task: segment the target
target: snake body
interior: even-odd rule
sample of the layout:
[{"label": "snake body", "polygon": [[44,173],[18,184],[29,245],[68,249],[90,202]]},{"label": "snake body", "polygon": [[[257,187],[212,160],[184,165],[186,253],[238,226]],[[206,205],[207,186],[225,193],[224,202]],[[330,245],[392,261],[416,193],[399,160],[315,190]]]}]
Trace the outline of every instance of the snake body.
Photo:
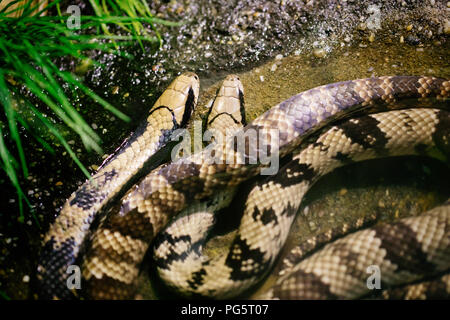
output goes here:
[{"label": "snake body", "polygon": [[137,129],[122,145],[118,152],[75,192],[70,197],[63,206],[59,215],[46,235],[38,269],[38,278],[40,282],[40,295],[44,298],[71,298],[73,294],[67,287],[66,281],[69,276],[66,271],[68,267],[75,264],[81,247],[84,242],[94,218],[98,218],[98,213],[108,207],[113,200],[121,197],[130,186],[158,164],[162,155],[155,156],[159,150],[163,150],[174,130],[185,126],[196,104],[199,90],[199,83],[198,76],[192,73],[185,73],[177,78],[165,91],[156,102],[146,118]]},{"label": "snake body", "polygon": [[[367,286],[368,268],[377,267],[380,273],[383,287],[394,287],[404,283],[416,281],[422,278],[424,271],[429,276],[449,271],[450,263],[450,234],[449,230],[450,216],[450,199],[445,204],[428,211],[419,216],[406,218],[394,223],[375,226],[371,228],[354,233],[328,244],[324,248],[308,258],[301,261],[279,278],[277,282],[262,298],[295,299],[349,299],[360,298],[371,293],[371,289]],[[414,291],[420,290],[417,285],[406,289],[410,298],[414,298]],[[450,291],[445,286],[441,297],[447,297]],[[448,281],[448,276],[444,276],[441,281]],[[399,289],[391,291],[391,295],[396,293]]]},{"label": "snake body", "polygon": [[[428,77],[394,76],[347,81],[314,88],[292,97],[269,110],[239,131],[243,134],[257,131],[259,142],[247,140],[243,148],[235,147],[233,138],[218,142],[211,148],[155,169],[128,191],[116,205],[106,211],[105,217],[97,229],[93,230],[86,252],[82,257],[84,284],[87,289],[87,295],[92,298],[124,298],[132,296],[134,283],[141,263],[150,243],[171,218],[187,207],[222,194],[261,172],[268,166],[254,157],[266,149],[284,159],[288,159],[287,163],[277,175],[265,179],[261,188],[255,187],[254,195],[250,194],[246,204],[250,214],[244,214],[240,230],[231,247],[230,255],[224,258],[220,268],[204,269],[208,262],[201,266],[189,281],[189,290],[197,292],[201,288],[200,294],[215,297],[231,297],[255,283],[255,279],[265,274],[275,259],[276,253],[282,246],[299,203],[298,191],[305,192],[307,188],[300,181],[300,176],[306,179],[308,185],[317,176],[312,167],[323,165],[323,173],[348,160],[338,153],[318,165],[313,157],[310,163],[303,163],[295,155],[298,148],[307,138],[331,122],[352,116],[391,110],[395,108],[436,108],[426,112],[431,131],[420,131],[418,127],[410,128],[411,122],[402,123],[412,131],[425,132],[430,141],[444,150],[449,150],[448,114],[434,109],[449,109],[448,98],[450,90],[450,81]],[[60,260],[59,267],[51,269],[59,276],[51,281],[61,282],[62,267],[73,261],[86,234],[87,228],[91,221],[81,223],[73,210],[63,210],[47,236],[41,266],[41,274],[48,274],[48,267],[52,262]],[[382,140],[377,136],[368,136],[363,140],[364,131],[360,136],[359,147],[367,151],[362,157],[371,157]],[[331,140],[324,144],[312,144],[315,148],[331,154],[336,141]],[[47,291],[51,297],[61,295],[53,288],[62,284],[51,283]],[[60,227],[61,221],[71,221],[70,229]],[[71,242],[70,251],[59,250],[63,244]],[[364,130],[364,126],[353,122],[353,129]],[[85,209],[79,206],[82,216],[86,217]],[[108,256],[107,262],[97,258]],[[436,140],[433,135],[441,134],[441,138]],[[225,165],[226,159],[234,161]],[[211,150],[215,160],[211,162]],[[278,148],[272,148],[277,141]]]},{"label": "snake body", "polygon": [[[320,177],[334,169],[347,163],[382,157],[406,155],[425,155],[442,157],[450,151],[450,144],[446,143],[450,137],[450,126],[437,132],[434,129],[436,124],[447,125],[450,120],[449,112],[433,109],[406,109],[370,115],[349,120],[333,127],[311,142],[289,161],[277,174],[259,182],[251,190],[248,196],[237,236],[230,245],[228,254],[213,260],[201,255],[197,248],[208,229],[204,226],[200,227],[197,220],[205,220],[205,226],[210,219],[204,209],[199,212],[200,218],[190,216],[176,222],[167,229],[155,247],[155,253],[159,274],[166,283],[184,295],[199,295],[207,297],[226,298],[240,294],[260,280],[273,264],[283,246],[304,194]],[[439,221],[439,229],[427,232],[427,236],[436,234],[437,239],[433,239],[440,250],[439,255],[432,255],[428,262],[439,261],[446,268],[450,267],[449,234],[446,228],[447,223],[444,216],[443,221]],[[354,289],[351,285],[357,280],[346,282],[348,279],[339,278],[339,268],[349,268],[350,261],[331,263],[331,261],[347,254],[353,259],[358,260],[355,253],[350,252],[353,243],[349,240],[350,244],[341,251],[329,253],[327,257],[330,263],[326,264],[331,270],[323,271],[322,276],[332,281],[334,277]],[[362,253],[377,256],[379,260],[370,263],[365,256],[357,267],[361,268],[377,264],[382,266],[381,262],[388,259],[375,244],[370,243],[372,239],[365,234],[356,246],[363,247]],[[269,297],[294,298],[317,298],[309,286],[304,289],[307,294],[295,296],[292,292],[298,292],[289,281],[281,282],[288,287],[290,295],[273,295]],[[314,262],[309,271],[320,272],[320,264]],[[396,234],[403,241],[414,232]],[[396,242],[388,238],[391,255],[396,248],[392,244]],[[242,253],[242,242],[251,249]],[[364,270],[359,270],[360,277],[367,277]],[[444,271],[439,264],[434,272]],[[363,278],[358,283],[367,289]],[[389,277],[383,277],[384,282],[389,284]],[[296,265],[299,261],[291,259],[291,264]],[[421,224],[425,229],[428,225],[423,221]],[[239,277],[235,276],[237,270],[241,270]],[[443,214],[450,214],[447,207]],[[342,298],[356,297],[341,295]],[[435,153],[437,148],[443,153]],[[433,229],[433,221],[428,228]],[[182,248],[192,248],[188,252]]]}]

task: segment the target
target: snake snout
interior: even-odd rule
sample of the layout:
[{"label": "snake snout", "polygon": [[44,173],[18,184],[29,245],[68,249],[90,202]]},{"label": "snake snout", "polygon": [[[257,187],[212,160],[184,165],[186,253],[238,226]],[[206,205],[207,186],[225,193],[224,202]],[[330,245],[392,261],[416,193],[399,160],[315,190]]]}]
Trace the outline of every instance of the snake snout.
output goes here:
[{"label": "snake snout", "polygon": [[193,72],[185,72],[181,75],[188,77],[194,78],[195,80],[199,81],[199,79],[198,75],[197,75]]},{"label": "snake snout", "polygon": [[238,76],[234,74],[229,74],[231,75],[227,75],[225,79],[225,80],[232,81],[240,81],[240,80],[239,76]]}]

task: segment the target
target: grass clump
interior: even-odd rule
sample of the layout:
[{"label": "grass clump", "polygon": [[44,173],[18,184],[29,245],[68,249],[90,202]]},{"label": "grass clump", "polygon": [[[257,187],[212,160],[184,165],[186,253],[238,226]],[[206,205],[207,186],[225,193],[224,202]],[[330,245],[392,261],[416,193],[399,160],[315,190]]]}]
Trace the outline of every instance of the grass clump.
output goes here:
[{"label": "grass clump", "polygon": [[[79,136],[86,150],[101,153],[100,138],[86,122],[73,105],[79,95],[83,94],[122,120],[128,121],[129,117],[96,94],[71,72],[62,70],[54,63],[56,59],[69,56],[78,61],[86,61],[88,51],[95,50],[124,55],[118,51],[118,47],[139,41],[142,47],[142,41],[160,42],[161,38],[153,23],[175,24],[152,17],[146,1],[136,0],[131,1],[115,0],[89,0],[96,16],[80,16],[80,30],[70,30],[67,23],[70,16],[61,14],[60,1],[20,1],[15,0],[0,9],[0,103],[3,113],[0,117],[0,167],[6,174],[17,192],[21,220],[23,220],[23,201],[29,204],[21,186],[21,177],[28,177],[28,166],[22,144],[23,132],[28,132],[47,152],[56,153],[52,145],[59,142],[84,174],[89,177],[89,173],[68,144],[63,134],[55,124],[62,123],[70,130]],[[113,24],[129,32],[127,36],[113,35],[107,27]],[[52,6],[56,6],[58,16],[44,15]],[[154,32],[152,37],[142,23],[148,23]],[[91,32],[102,29],[104,32]]]}]

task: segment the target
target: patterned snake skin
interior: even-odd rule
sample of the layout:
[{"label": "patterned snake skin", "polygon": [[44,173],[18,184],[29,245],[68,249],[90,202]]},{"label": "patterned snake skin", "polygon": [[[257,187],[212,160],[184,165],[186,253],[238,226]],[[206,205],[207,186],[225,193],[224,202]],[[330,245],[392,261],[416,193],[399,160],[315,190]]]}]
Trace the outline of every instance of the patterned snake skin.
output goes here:
[{"label": "patterned snake skin", "polygon": [[[237,236],[230,246],[228,254],[213,260],[201,255],[198,248],[208,229],[207,226],[198,226],[199,220],[212,221],[213,215],[206,209],[176,221],[160,236],[156,243],[155,255],[159,274],[166,283],[181,293],[188,295],[212,296],[217,298],[228,297],[241,293],[259,281],[271,267],[283,246],[304,194],[320,177],[347,162],[354,162],[381,157],[419,154],[442,158],[444,153],[436,153],[436,148],[448,155],[450,151],[450,144],[442,145],[441,142],[450,140],[450,113],[435,109],[407,109],[370,115],[349,120],[333,127],[317,138],[313,139],[275,175],[256,184],[249,193]],[[445,221],[440,225],[444,231],[431,229],[427,236],[437,234],[438,247],[445,251],[439,257],[447,268],[450,266],[449,232],[445,232]],[[318,298],[310,287],[304,290],[310,295],[292,295],[296,288],[291,286],[287,289],[291,296],[285,294],[280,298]],[[370,238],[363,236],[361,242],[357,247],[363,247],[362,253],[372,255],[378,249],[370,244]],[[287,256],[290,265],[296,265],[302,257],[298,251],[304,248],[294,248],[293,253],[297,259]],[[243,240],[253,250],[237,255],[235,247],[242,248],[239,242]],[[342,276],[342,270],[326,270],[324,277],[332,278]],[[234,278],[232,263],[239,263],[239,268],[247,271],[240,274],[238,279]],[[330,268],[348,267],[350,260],[345,263],[329,263]],[[360,272],[360,284],[365,286],[366,273]],[[446,128],[435,132],[437,123],[446,124]],[[396,242],[392,240],[387,246],[392,254],[396,248],[392,244]],[[338,253],[332,251],[330,260],[340,258]],[[407,234],[398,231],[397,236],[404,240]],[[348,254],[354,242],[341,251]],[[310,268],[316,271],[321,266],[316,263]],[[325,235],[331,239],[335,235],[331,232]],[[349,259],[357,260],[355,252]],[[381,252],[377,257],[387,259]],[[354,297],[341,295],[340,299]],[[443,213],[450,214],[447,206]],[[383,280],[388,283],[389,278],[383,276]],[[365,264],[366,267],[380,261]],[[358,225],[366,222],[362,218]],[[424,221],[420,226],[427,227]],[[434,272],[444,271],[438,268]],[[409,281],[404,276],[402,281]],[[337,297],[331,295],[326,298]]]},{"label": "patterned snake skin", "polygon": [[449,231],[450,213],[450,200],[444,205],[437,207],[417,217],[406,218],[392,224],[380,225],[354,233],[331,243],[310,257],[302,261],[278,279],[277,283],[261,298],[296,299],[353,299],[362,297],[371,293],[366,283],[368,276],[367,268],[375,265],[379,268],[383,286],[391,287],[421,279],[425,270],[428,275],[448,271],[450,266],[450,235]]},{"label": "patterned snake skin", "polygon": [[185,126],[196,104],[199,90],[199,81],[198,76],[192,73],[185,73],[172,82],[166,90],[155,103],[147,118],[123,144],[116,154],[106,163],[67,200],[56,220],[51,227],[45,238],[45,243],[38,268],[38,276],[42,298],[72,298],[72,292],[67,289],[66,281],[69,275],[66,271],[70,265],[74,265],[80,249],[86,237],[89,228],[99,212],[106,209],[114,199],[120,198],[130,186],[134,184],[160,162],[161,154],[156,155],[158,150],[163,150],[168,141],[171,134],[175,129]]},{"label": "patterned snake skin", "polygon": [[[449,110],[450,81],[427,77],[394,76],[347,81],[314,88],[292,97],[269,110],[238,132],[245,134],[254,130],[258,135],[258,144],[249,138],[242,149],[234,145],[234,139],[219,140],[211,148],[155,169],[128,191],[116,205],[103,207],[102,200],[96,200],[92,206],[89,198],[79,196],[87,193],[81,188],[69,199],[57,220],[47,235],[39,271],[45,298],[69,298],[69,290],[65,288],[65,269],[77,259],[81,244],[86,247],[80,260],[83,264],[83,293],[90,298],[133,298],[135,280],[149,244],[171,218],[190,205],[200,204],[203,199],[213,201],[242,182],[257,175],[269,165],[254,157],[269,149],[269,154],[290,160],[276,175],[266,178],[249,196],[240,229],[228,256],[224,257],[220,268],[208,268],[208,263],[203,264],[190,280],[188,294],[193,292],[212,297],[232,297],[254,284],[256,279],[267,272],[283,244],[300,201],[299,190],[304,193],[314,178],[346,162],[345,155],[331,154],[336,142],[332,140],[310,145],[330,155],[324,163],[316,163],[314,157],[302,164],[297,149],[308,137],[333,121],[365,114],[402,108],[420,108],[414,119],[398,124],[410,131],[420,132],[416,136],[426,135],[423,144],[411,143],[400,154],[411,154],[411,145],[416,145],[416,153],[424,149],[417,147],[433,145],[443,150],[448,150],[449,136],[449,115],[437,109]],[[381,143],[380,137],[360,133],[357,150],[362,156],[358,161],[374,156]],[[97,228],[92,228],[88,242],[86,236],[94,215],[101,210],[105,216]],[[190,83],[184,92],[191,92],[186,100],[196,101],[196,87]],[[355,120],[352,129],[364,130],[365,126]],[[396,140],[385,134],[383,147]],[[416,120],[427,125],[425,129],[410,125]],[[385,121],[374,116],[369,121],[379,121],[379,130]],[[239,104],[242,108],[242,91],[237,90]],[[136,140],[146,134],[145,130],[136,133]],[[316,168],[320,168],[324,172],[315,173]],[[358,147],[372,151],[362,152]],[[222,91],[228,95],[226,85]],[[224,164],[231,159],[232,164]],[[306,181],[303,186],[300,180]]]}]

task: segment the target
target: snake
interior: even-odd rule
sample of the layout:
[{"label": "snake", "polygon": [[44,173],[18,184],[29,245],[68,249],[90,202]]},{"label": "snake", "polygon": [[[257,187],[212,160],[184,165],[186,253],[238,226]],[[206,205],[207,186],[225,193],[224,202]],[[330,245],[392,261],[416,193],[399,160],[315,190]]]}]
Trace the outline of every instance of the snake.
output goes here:
[{"label": "snake", "polygon": [[138,179],[147,173],[164,159],[164,155],[169,151],[166,146],[172,133],[178,128],[185,127],[196,105],[199,91],[199,77],[193,73],[184,73],[175,79],[157,100],[144,121],[139,126],[121,145],[113,156],[106,160],[97,172],[69,197],[62,208],[59,215],[52,225],[44,240],[45,244],[41,252],[37,272],[40,296],[45,299],[57,298],[64,299],[73,299],[73,292],[67,289],[67,280],[69,276],[66,272],[70,265],[74,265],[88,233],[90,226],[114,200],[121,197],[131,185],[136,183]]},{"label": "snake", "polygon": [[[431,77],[405,76],[391,76],[344,81],[310,89],[285,100],[241,128],[231,130],[236,133],[227,139],[219,139],[201,151],[157,167],[146,165],[151,153],[157,154],[172,130],[184,125],[197,100],[199,78],[191,73],[176,79],[163,94],[152,109],[166,114],[171,124],[161,130],[150,115],[144,125],[133,134],[116,155],[66,201],[59,215],[46,235],[38,269],[38,277],[44,298],[71,298],[79,294],[66,286],[67,267],[76,263],[82,265],[84,296],[96,299],[117,299],[133,297],[141,264],[153,240],[166,227],[166,234],[172,232],[169,224],[182,210],[191,210],[194,214],[182,214],[181,219],[190,217],[199,234],[208,231],[211,217],[203,212],[205,219],[196,219],[199,207],[206,203],[208,207],[218,209],[227,202],[236,186],[269,170],[271,164],[258,156],[268,154],[270,159],[281,159],[281,169],[275,174],[261,179],[248,195],[240,228],[227,256],[219,258],[219,264],[203,258],[191,241],[172,241],[157,263],[161,269],[174,270],[174,259],[164,259],[176,256],[184,244],[183,258],[177,260],[187,264],[194,272],[185,279],[171,275],[172,286],[181,286],[182,294],[221,298],[235,297],[253,286],[272,266],[280,249],[283,245],[303,195],[318,177],[343,164],[384,155],[400,155],[392,151],[396,143],[405,154],[426,153],[430,145],[441,150],[440,158],[448,156],[449,142],[449,103],[450,81]],[[227,79],[218,94],[216,106],[226,106],[219,101],[231,100],[236,114],[242,115],[243,91],[239,79],[233,76]],[[446,252],[448,269],[448,229],[445,218],[450,210],[444,205],[443,228],[424,228],[431,234],[435,233],[445,240],[437,241],[439,250]],[[303,144],[312,136],[339,121],[347,121],[332,128],[338,135],[325,141],[317,140],[302,149]],[[150,132],[157,132],[153,150],[146,154],[130,151],[145,137],[151,137]],[[229,117],[224,123],[238,124],[244,119],[224,111],[211,112],[209,119]],[[402,130],[413,134],[413,138],[405,141],[395,133]],[[299,268],[288,272],[288,282],[298,278]],[[128,159],[122,166],[111,165],[120,157]],[[267,297],[276,298],[275,292],[283,292],[275,287]],[[242,144],[236,143],[238,135],[245,137]],[[286,290],[298,292],[298,287],[292,285]],[[128,170],[132,162],[140,170]],[[394,122],[388,122],[393,113],[397,111]],[[445,264],[434,266],[439,272]],[[395,124],[391,130],[385,123]],[[341,152],[350,146],[350,153]],[[316,282],[325,281],[317,275]],[[304,154],[309,150],[310,160]],[[178,93],[183,98],[174,98]],[[194,256],[194,260],[184,258]]]},{"label": "snake", "polygon": [[[229,253],[212,260],[202,256],[199,247],[208,230],[205,225],[212,225],[214,218],[207,208],[193,208],[194,212],[174,222],[158,239],[154,254],[160,276],[169,285],[184,294],[229,298],[251,286],[268,271],[279,254],[304,194],[320,177],[345,163],[342,158],[354,162],[381,157],[419,154],[440,157],[431,151],[440,141],[448,139],[449,129],[442,130],[432,139],[433,123],[442,122],[437,119],[448,119],[448,112],[432,109],[408,109],[381,113],[353,119],[333,127],[309,144],[274,176],[260,182],[252,188],[247,198],[243,215],[237,235],[229,247]],[[402,267],[421,269],[423,251],[414,252],[411,239],[418,239],[418,243],[430,240],[415,236],[416,231],[408,228],[393,228],[394,239],[384,228],[374,230],[380,242],[372,244],[370,235],[366,234],[356,241],[351,239],[344,249],[331,251],[322,259],[330,261],[314,261],[309,269],[319,274],[316,282],[323,283],[322,287],[302,286],[301,281],[292,281],[299,286],[292,289],[291,279],[284,276],[280,281],[290,289],[283,291],[276,286],[272,289],[276,293],[265,297],[286,299],[357,298],[363,295],[345,295],[355,287],[338,290],[340,295],[314,295],[315,290],[327,288],[329,282],[341,281],[341,287],[347,284],[358,284],[368,291],[364,277],[367,277],[364,267],[389,263],[388,257],[397,254],[404,259],[391,259]],[[441,251],[435,252],[428,248],[430,255],[426,262],[435,267],[428,269],[429,273],[445,271],[450,262],[450,240],[448,230],[448,204],[439,222],[426,220],[420,223],[421,227],[431,229],[427,236],[437,233],[436,245]],[[359,274],[359,279],[343,278],[343,269],[349,271],[352,261],[362,260],[354,274]],[[299,263],[306,248],[295,247],[292,252],[296,254],[296,260],[289,256],[285,258],[293,265]],[[248,270],[238,278],[232,275],[235,269],[229,267],[239,262],[239,270]],[[396,284],[383,269],[383,280],[390,285]],[[254,250],[240,253],[243,240]],[[401,254],[402,250],[415,253],[415,260]],[[335,233],[329,231],[324,234],[331,239],[336,237]],[[412,248],[395,247],[402,241]],[[327,239],[313,239],[314,246]],[[321,272],[321,263],[330,268]],[[389,248],[389,256],[382,252],[385,247]],[[305,290],[305,295],[299,294],[300,288]],[[371,255],[379,259],[370,262]],[[286,268],[279,273],[292,272]],[[441,150],[448,154],[448,146]],[[201,226],[200,220],[209,222]],[[307,277],[303,274],[301,280],[306,281]],[[364,139],[360,140],[363,127]],[[346,258],[345,264],[338,257]],[[437,262],[436,267],[431,262]],[[358,247],[364,248],[359,252]],[[336,247],[342,245],[337,242]],[[266,254],[258,256],[261,252]]]}]

